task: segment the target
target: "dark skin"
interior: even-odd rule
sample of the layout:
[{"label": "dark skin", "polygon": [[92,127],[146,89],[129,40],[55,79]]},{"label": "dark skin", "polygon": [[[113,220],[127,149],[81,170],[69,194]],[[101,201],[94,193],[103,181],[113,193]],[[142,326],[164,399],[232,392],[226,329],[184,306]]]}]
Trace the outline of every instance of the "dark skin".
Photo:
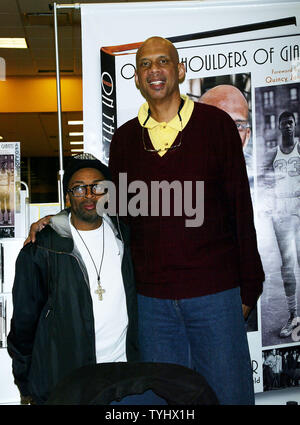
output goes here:
[{"label": "dark skin", "polygon": [[[98,228],[102,223],[102,217],[99,216],[96,211],[96,204],[100,197],[92,194],[89,187],[87,195],[81,198],[73,197],[71,192],[67,193],[66,198],[66,204],[71,206],[71,220],[73,225],[79,230],[92,230]],[[72,189],[74,186],[96,183],[105,179],[101,172],[92,168],[83,168],[74,173],[69,182],[68,188]],[[30,242],[36,242],[36,233],[42,230],[45,226],[49,224],[52,215],[48,215],[31,225],[29,235],[23,244],[25,245]]]},{"label": "dark skin", "polygon": [[151,112],[151,116],[158,122],[168,122],[176,115],[181,101],[179,86],[179,82],[183,80],[185,76],[185,71],[184,64],[179,62],[178,54],[176,49],[172,43],[167,40],[160,37],[151,37],[145,41],[137,51],[136,60],[136,73],[135,78],[136,84],[147,101]]},{"label": "dark skin", "polygon": [[[72,192],[68,192],[66,196],[66,202],[70,204],[71,208],[71,221],[74,227],[75,227],[79,230],[93,230],[101,226],[102,222],[102,218],[97,213],[96,208],[97,202],[101,196],[94,195],[91,191],[90,187],[85,197],[73,197]],[[82,168],[73,174],[69,182],[68,187],[71,189],[76,186],[83,185],[87,185],[100,182],[104,180],[104,177],[102,173],[96,169],[92,168]]]}]

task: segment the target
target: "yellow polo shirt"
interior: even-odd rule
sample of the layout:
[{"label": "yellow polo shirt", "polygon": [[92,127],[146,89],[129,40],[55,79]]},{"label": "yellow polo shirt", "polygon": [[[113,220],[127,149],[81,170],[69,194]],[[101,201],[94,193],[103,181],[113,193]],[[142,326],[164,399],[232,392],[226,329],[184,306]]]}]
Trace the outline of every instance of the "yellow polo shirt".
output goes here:
[{"label": "yellow polo shirt", "polygon": [[[168,149],[174,142],[177,136],[179,131],[183,130],[187,124],[191,116],[194,107],[194,103],[189,97],[185,95],[180,95],[184,100],[184,104],[180,112],[180,114],[182,121],[182,125],[177,114],[170,122],[158,122],[150,116],[144,127],[148,129],[149,136],[155,150],[162,149],[161,151],[157,152],[161,157],[166,153]],[[138,114],[138,120],[142,126],[147,118],[148,114],[149,107],[147,102],[140,107]]]}]

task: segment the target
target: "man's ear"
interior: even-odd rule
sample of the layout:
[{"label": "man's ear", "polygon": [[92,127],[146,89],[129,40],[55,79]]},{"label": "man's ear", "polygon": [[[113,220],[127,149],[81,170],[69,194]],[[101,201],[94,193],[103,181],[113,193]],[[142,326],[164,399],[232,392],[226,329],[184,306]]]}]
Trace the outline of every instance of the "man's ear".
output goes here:
[{"label": "man's ear", "polygon": [[65,207],[67,208],[71,206],[69,194],[67,192],[65,199]]},{"label": "man's ear", "polygon": [[137,72],[135,72],[135,78],[134,76],[135,80],[135,83],[137,88],[139,89],[139,84]]},{"label": "man's ear", "polygon": [[186,71],[185,70],[185,65],[181,62],[179,63],[178,64],[178,75],[179,83],[183,82],[185,78]]}]

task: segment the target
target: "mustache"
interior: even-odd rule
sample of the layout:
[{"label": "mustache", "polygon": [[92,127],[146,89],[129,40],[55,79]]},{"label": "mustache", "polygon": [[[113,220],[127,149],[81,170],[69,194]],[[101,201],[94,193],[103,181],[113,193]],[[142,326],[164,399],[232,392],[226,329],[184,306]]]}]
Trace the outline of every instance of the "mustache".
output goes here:
[{"label": "mustache", "polygon": [[88,205],[88,206],[92,205],[96,207],[97,203],[97,201],[95,200],[84,200],[81,202],[80,203],[81,206],[85,206]]}]

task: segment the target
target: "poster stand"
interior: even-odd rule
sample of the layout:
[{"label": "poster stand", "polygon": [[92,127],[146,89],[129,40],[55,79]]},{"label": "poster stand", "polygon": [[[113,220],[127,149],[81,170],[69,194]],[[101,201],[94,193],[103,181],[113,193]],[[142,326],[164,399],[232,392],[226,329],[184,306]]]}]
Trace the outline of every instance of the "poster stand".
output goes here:
[{"label": "poster stand", "polygon": [[58,127],[59,149],[59,185],[59,201],[62,210],[64,207],[63,184],[63,176],[64,172],[63,163],[63,151],[62,128],[62,122],[61,99],[61,94],[60,73],[59,50],[58,36],[57,13],[57,9],[66,8],[70,8],[79,9],[81,5],[77,3],[73,4],[58,4],[54,1],[53,6],[49,5],[50,9],[54,8],[53,9],[54,17],[54,29],[55,47],[56,69],[56,80],[57,102],[57,107]]}]

